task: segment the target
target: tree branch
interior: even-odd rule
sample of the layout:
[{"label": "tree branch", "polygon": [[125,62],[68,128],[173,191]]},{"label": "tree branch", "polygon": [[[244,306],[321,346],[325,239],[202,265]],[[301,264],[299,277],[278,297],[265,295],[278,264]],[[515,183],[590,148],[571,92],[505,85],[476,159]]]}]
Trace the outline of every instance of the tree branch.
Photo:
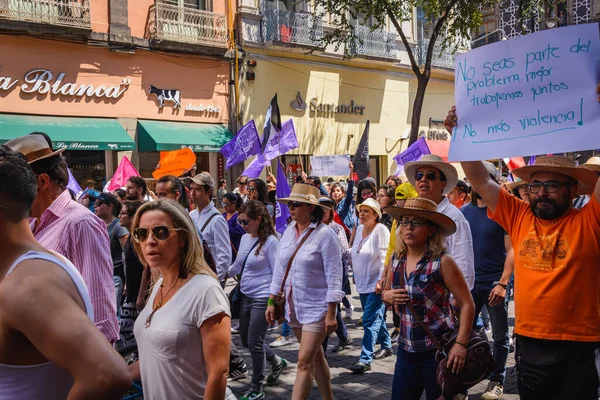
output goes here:
[{"label": "tree branch", "polygon": [[395,27],[398,33],[399,34],[408,54],[412,70],[418,79],[421,75],[422,74],[414,56],[414,53],[402,29],[395,16],[389,7],[390,6],[386,6],[386,10],[389,17],[392,23]]},{"label": "tree branch", "polygon": [[449,2],[446,8],[444,13],[437,21],[434,27],[430,40],[428,47],[427,52],[425,63],[425,69],[424,74],[429,77],[431,69],[431,63],[433,52],[439,33],[441,29],[445,24],[449,14],[451,10],[458,2],[458,0],[454,0]]}]

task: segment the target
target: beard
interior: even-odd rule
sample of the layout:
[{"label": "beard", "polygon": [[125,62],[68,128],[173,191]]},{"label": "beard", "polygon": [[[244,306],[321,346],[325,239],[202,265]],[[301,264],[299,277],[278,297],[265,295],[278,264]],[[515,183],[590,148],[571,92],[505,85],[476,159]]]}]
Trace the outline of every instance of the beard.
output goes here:
[{"label": "beard", "polygon": [[[570,210],[571,206],[571,199],[569,194],[565,193],[562,200],[562,204],[558,204],[557,200],[550,198],[532,198],[530,204],[530,208],[536,217],[546,220],[551,220],[559,218],[566,214]],[[543,208],[537,208],[538,204],[543,204],[550,205]]]}]

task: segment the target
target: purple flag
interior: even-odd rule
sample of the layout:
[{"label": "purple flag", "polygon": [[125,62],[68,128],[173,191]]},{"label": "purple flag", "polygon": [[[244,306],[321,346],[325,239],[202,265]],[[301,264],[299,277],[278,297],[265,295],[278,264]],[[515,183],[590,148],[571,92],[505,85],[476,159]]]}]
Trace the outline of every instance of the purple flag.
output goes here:
[{"label": "purple flag", "polygon": [[534,165],[534,164],[536,160],[536,156],[534,155],[532,156],[531,156],[529,161],[528,164],[529,166]]},{"label": "purple flag", "polygon": [[512,183],[513,181],[514,183],[514,179],[513,176],[511,172],[509,172],[507,176],[507,180]]},{"label": "purple flag", "polygon": [[232,166],[244,161],[254,155],[259,154],[261,149],[258,133],[253,119],[241,128],[235,137],[221,148],[221,153],[228,159],[224,168],[228,169]]},{"label": "purple flag", "polygon": [[277,134],[270,137],[269,142],[265,147],[265,151],[257,156],[244,171],[242,174],[254,179],[259,177],[264,167],[268,166],[271,160],[285,153],[298,147],[298,143],[292,119],[291,119],[282,124],[282,130],[277,132]]},{"label": "purple flag", "polygon": [[407,163],[407,162],[416,161],[420,159],[422,155],[431,154],[431,153],[424,138],[420,138],[410,146],[403,152],[394,157],[394,159],[398,165],[403,165]]},{"label": "purple flag", "polygon": [[[287,178],[280,162],[278,162],[277,180],[276,189],[276,198],[284,198],[289,197],[291,193],[291,189],[288,183]],[[276,207],[276,219],[275,224],[277,232],[281,234],[284,232],[287,227],[287,221],[290,215],[289,209],[287,205],[277,202]]]},{"label": "purple flag", "polygon": [[71,189],[74,193],[76,197],[77,199],[82,192],[82,189],[72,174],[70,168],[66,168],[68,169],[69,180],[67,184],[67,188]]}]

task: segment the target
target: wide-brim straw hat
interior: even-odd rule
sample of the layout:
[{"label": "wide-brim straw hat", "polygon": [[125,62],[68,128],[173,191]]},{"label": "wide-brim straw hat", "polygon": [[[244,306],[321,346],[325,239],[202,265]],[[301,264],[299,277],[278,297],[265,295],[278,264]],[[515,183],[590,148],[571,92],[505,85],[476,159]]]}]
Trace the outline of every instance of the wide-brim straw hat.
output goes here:
[{"label": "wide-brim straw hat", "polygon": [[576,180],[578,184],[578,194],[588,194],[592,193],[595,187],[598,177],[596,173],[590,169],[577,167],[575,161],[563,156],[540,156],[536,158],[534,165],[522,167],[514,170],[513,174],[525,181],[531,182],[534,174],[542,172],[561,174]]},{"label": "wide-brim straw hat", "polygon": [[443,161],[441,157],[432,154],[423,155],[418,161],[406,163],[404,167],[406,175],[411,184],[416,188],[415,175],[416,171],[421,167],[429,166],[438,169],[445,175],[447,184],[443,190],[442,194],[448,194],[455,188],[458,181],[458,173],[454,166]]},{"label": "wide-brim straw hat", "polygon": [[19,152],[24,155],[27,160],[30,164],[34,162],[49,158],[53,156],[58,155],[65,151],[66,147],[60,149],[55,151],[50,147],[44,136],[37,134],[32,134],[13,139],[3,144],[14,151]]},{"label": "wide-brim straw hat", "polygon": [[580,165],[579,168],[584,168],[592,170],[596,172],[600,172],[600,157],[595,156],[588,159],[588,161],[584,164]]},{"label": "wide-brim straw hat", "polygon": [[529,183],[521,179],[517,179],[516,181],[512,182],[506,183],[506,186],[509,191],[512,191],[517,188],[528,184]]},{"label": "wide-brim straw hat", "polygon": [[420,197],[407,199],[404,207],[390,206],[384,208],[385,211],[396,220],[400,221],[402,217],[409,216],[421,218],[429,221],[435,224],[440,230],[444,236],[449,236],[455,233],[457,228],[455,222],[447,216],[437,211],[437,204],[430,200]]},{"label": "wide-brim straw hat", "polygon": [[293,187],[289,197],[276,199],[281,203],[286,204],[290,202],[299,202],[322,207],[323,208],[327,208],[328,206],[319,203],[320,191],[316,187],[306,184],[296,183]]},{"label": "wide-brim straw hat", "polygon": [[380,205],[377,201],[371,198],[368,198],[361,203],[362,204],[357,204],[356,207],[359,212],[362,207],[368,207],[372,209],[377,214],[380,219],[382,218],[382,213]]}]

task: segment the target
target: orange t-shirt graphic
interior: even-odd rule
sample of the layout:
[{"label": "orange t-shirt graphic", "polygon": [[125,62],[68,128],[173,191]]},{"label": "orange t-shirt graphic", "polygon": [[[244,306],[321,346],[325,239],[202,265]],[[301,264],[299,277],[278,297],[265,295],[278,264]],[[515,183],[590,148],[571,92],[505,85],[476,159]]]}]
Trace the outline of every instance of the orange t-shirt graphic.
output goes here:
[{"label": "orange t-shirt graphic", "polygon": [[591,342],[600,341],[600,204],[593,194],[587,206],[580,210],[572,209],[564,216],[557,220],[549,221],[539,219],[531,212],[529,204],[501,190],[498,204],[495,214],[488,211],[488,216],[500,224],[510,236],[515,253],[515,310],[516,316],[515,333],[539,339]]}]

